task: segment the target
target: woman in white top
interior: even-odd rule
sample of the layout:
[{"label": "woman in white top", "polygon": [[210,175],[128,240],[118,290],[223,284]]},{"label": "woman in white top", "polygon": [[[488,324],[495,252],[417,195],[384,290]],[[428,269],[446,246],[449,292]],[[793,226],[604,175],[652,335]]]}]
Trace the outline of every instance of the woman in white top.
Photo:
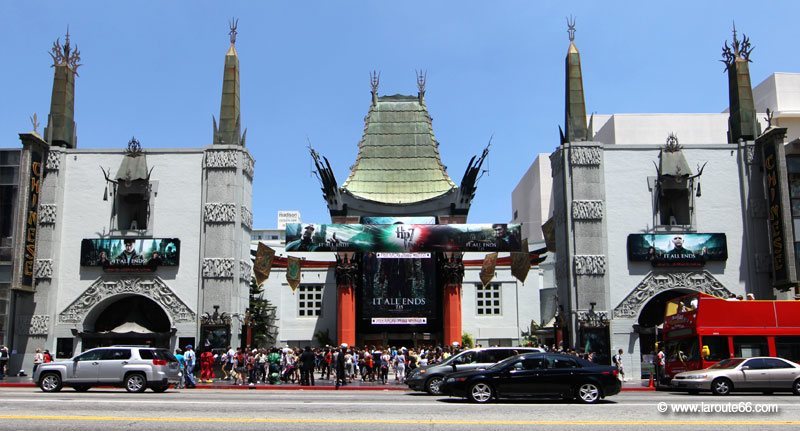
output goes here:
[{"label": "woman in white top", "polygon": [[35,373],[39,365],[43,363],[44,359],[44,355],[38,347],[35,352],[34,357],[33,372]]},{"label": "woman in white top", "polygon": [[405,363],[406,359],[403,350],[397,352],[399,353],[395,356],[396,378],[400,384],[404,383],[405,379],[405,373],[406,365]]}]

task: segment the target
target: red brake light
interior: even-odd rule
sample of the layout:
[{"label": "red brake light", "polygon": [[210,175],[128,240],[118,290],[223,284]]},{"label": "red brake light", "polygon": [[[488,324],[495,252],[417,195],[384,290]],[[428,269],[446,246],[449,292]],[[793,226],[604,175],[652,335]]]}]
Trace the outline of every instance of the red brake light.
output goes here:
[{"label": "red brake light", "polygon": [[153,359],[153,365],[164,366],[168,365],[167,364],[167,360],[163,359]]}]

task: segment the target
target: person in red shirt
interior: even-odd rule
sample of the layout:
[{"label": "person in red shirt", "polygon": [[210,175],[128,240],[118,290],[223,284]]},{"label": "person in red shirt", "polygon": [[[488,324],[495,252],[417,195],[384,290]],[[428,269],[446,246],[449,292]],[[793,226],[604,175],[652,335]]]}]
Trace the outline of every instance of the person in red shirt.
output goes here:
[{"label": "person in red shirt", "polygon": [[201,377],[200,375],[200,380],[209,383],[213,382],[214,375],[213,371],[214,355],[209,349],[200,354]]}]

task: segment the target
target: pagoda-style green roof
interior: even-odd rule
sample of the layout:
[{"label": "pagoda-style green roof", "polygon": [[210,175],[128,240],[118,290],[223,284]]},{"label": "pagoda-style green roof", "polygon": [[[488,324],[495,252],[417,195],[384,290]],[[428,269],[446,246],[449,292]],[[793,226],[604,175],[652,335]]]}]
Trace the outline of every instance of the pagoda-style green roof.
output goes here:
[{"label": "pagoda-style green roof", "polygon": [[358,156],[349,176],[341,188],[356,197],[383,203],[402,204],[424,201],[443,195],[458,188],[450,178],[441,162],[437,142],[434,136],[431,118],[421,97],[415,96],[395,95],[376,97],[365,120],[364,134],[359,144]]}]

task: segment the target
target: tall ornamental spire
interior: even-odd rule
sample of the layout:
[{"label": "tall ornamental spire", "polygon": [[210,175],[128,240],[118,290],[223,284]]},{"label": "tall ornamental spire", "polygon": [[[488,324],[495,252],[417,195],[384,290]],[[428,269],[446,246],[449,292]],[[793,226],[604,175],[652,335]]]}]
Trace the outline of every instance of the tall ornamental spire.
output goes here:
[{"label": "tall ornamental spire", "polygon": [[245,135],[241,133],[240,104],[239,63],[238,56],[235,46],[238,23],[238,19],[232,19],[229,24],[230,46],[226,54],[223,81],[219,126],[214,118],[214,138],[213,143],[217,145],[228,144],[245,146]]},{"label": "tall ornamental spire", "polygon": [[587,126],[585,102],[579,51],[574,43],[575,23],[574,16],[567,19],[569,37],[570,43],[566,59],[565,124],[565,131],[561,136],[562,143],[569,142],[586,141],[590,139],[590,132]]},{"label": "tall ornamental spire", "polygon": [[734,23],[732,47],[726,41],[723,48],[723,62],[728,73],[729,89],[729,124],[728,141],[735,144],[739,139],[754,140],[760,133],[760,127],[757,121],[749,71],[750,54],[753,49],[747,36],[743,34],[742,40],[738,39]]},{"label": "tall ornamental spire", "polygon": [[74,108],[75,78],[80,62],[80,53],[75,45],[74,50],[70,40],[69,29],[67,29],[64,45],[60,43],[60,38],[54,43],[50,52],[53,62],[54,76],[51,99],[50,111],[44,133],[45,140],[51,145],[71,148],[75,148],[77,144],[76,127],[74,120]]}]

